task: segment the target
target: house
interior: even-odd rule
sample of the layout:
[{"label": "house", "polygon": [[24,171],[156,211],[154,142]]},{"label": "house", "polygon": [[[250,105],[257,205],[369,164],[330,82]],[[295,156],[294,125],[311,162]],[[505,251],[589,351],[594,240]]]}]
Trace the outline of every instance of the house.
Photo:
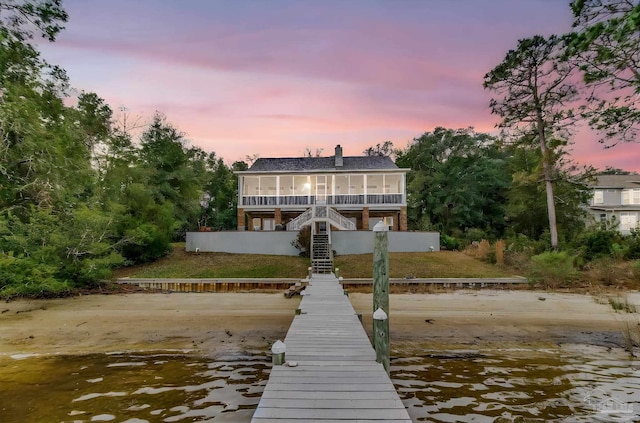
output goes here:
[{"label": "house", "polygon": [[407,169],[399,169],[388,156],[343,156],[342,146],[337,145],[333,157],[260,158],[246,171],[238,171],[238,230],[259,231],[270,231],[278,229],[297,231],[311,220],[318,222],[318,232],[326,229],[349,230],[370,230],[378,221],[382,221],[393,231],[407,231],[407,213],[405,184]]},{"label": "house", "polygon": [[406,177],[407,169],[398,168],[390,158],[381,156],[343,156],[342,146],[337,145],[333,157],[258,158],[248,170],[235,172],[238,176],[238,231],[187,232],[186,251],[215,252],[242,254],[297,255],[301,252],[294,246],[301,228],[310,227],[312,240],[310,244],[311,267],[315,273],[331,272],[333,268],[333,254],[368,254],[373,252],[374,244],[373,227],[382,220],[388,228],[388,252],[424,252],[439,251],[439,232],[407,232]]},{"label": "house", "polygon": [[640,175],[599,175],[596,182],[593,187],[594,189],[593,197],[589,205],[589,212],[595,222],[610,220],[614,220],[619,222],[619,229],[622,234],[630,234],[631,229],[638,228],[640,220]]}]

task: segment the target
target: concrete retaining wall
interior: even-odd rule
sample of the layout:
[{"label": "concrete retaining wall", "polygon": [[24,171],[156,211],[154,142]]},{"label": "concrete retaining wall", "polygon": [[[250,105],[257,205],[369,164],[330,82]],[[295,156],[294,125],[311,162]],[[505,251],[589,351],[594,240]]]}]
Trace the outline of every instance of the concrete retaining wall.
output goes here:
[{"label": "concrete retaining wall", "polygon": [[[297,232],[277,231],[254,232],[250,231],[231,231],[227,232],[188,232],[186,238],[186,251],[195,252],[196,248],[202,252],[221,252],[241,254],[268,254],[275,255],[296,256],[300,253],[290,243],[297,238]],[[389,252],[418,252],[439,251],[439,232],[404,232],[390,231],[389,236]],[[373,231],[332,231],[332,247],[338,255],[355,254],[365,254],[373,252]]]},{"label": "concrete retaining wall", "polygon": [[[388,231],[389,243],[389,252],[420,252],[439,251],[439,233],[435,232],[408,232]],[[374,236],[372,231],[334,231],[331,233],[332,241],[332,247],[338,255],[355,254],[365,254],[373,252],[374,244]]]},{"label": "concrete retaining wall", "polygon": [[186,235],[186,251],[193,252],[198,248],[200,252],[220,252],[242,254],[263,254],[293,256],[297,256],[300,252],[290,244],[297,236],[297,232],[277,231],[254,232],[252,231],[230,231],[228,232],[188,232]]}]

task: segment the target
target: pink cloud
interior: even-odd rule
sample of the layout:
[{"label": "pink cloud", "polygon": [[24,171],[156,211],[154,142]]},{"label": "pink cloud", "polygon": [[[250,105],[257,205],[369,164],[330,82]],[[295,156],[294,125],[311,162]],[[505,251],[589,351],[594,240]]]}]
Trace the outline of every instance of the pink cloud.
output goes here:
[{"label": "pink cloud", "polygon": [[[491,2],[462,1],[456,7],[447,2],[383,2],[372,5],[362,2],[271,2],[267,8],[259,4],[228,3],[224,8],[215,2],[193,1],[187,7],[170,2],[142,0],[118,5],[118,0],[108,4],[68,2],[72,18],[67,32],[47,51],[60,57],[74,80],[82,81],[81,89],[90,89],[105,97],[115,108],[123,104],[133,112],[149,116],[156,110],[162,111],[194,143],[231,161],[256,153],[266,156],[302,154],[305,147],[322,148],[329,155],[338,142],[345,147],[345,154],[358,154],[371,145],[390,139],[399,147],[435,126],[458,127],[474,126],[478,131],[493,132],[496,119],[488,111],[489,93],[482,90],[483,75],[502,60],[507,50],[515,46],[517,39],[537,33],[550,33],[569,29],[570,11],[564,2],[495,0]],[[603,151],[594,139],[577,140],[573,156],[578,160],[612,160],[619,167],[638,167],[627,145]]]}]

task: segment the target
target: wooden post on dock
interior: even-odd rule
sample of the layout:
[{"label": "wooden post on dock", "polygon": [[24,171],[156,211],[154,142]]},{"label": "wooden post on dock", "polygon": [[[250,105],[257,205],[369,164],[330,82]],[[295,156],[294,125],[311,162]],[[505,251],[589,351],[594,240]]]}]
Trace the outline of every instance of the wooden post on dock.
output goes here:
[{"label": "wooden post on dock", "polygon": [[374,237],[373,268],[373,311],[375,312],[380,308],[384,313],[386,318],[376,320],[374,316],[373,340],[374,346],[376,351],[377,361],[382,363],[388,374],[389,372],[389,295],[389,269],[388,246],[388,228],[381,220],[373,227]]}]

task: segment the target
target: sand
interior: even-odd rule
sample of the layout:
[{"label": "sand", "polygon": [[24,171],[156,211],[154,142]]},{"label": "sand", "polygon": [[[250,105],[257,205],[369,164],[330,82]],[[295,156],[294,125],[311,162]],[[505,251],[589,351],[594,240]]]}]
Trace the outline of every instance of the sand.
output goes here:
[{"label": "sand", "polygon": [[[0,305],[0,355],[30,354],[79,354],[99,352],[180,349],[213,356],[231,350],[265,349],[277,339],[283,339],[293,318],[300,298],[286,299],[279,293],[222,293],[206,294],[184,293],[160,294],[152,292],[114,295],[90,295],[54,300],[20,300]],[[615,313],[605,298],[579,294],[484,290],[480,291],[459,291],[437,294],[392,294],[391,299],[391,340],[429,342],[435,349],[472,345],[477,347],[503,345],[534,347],[562,343],[576,343],[619,347],[625,345],[621,329],[628,324],[638,326],[638,314]],[[363,325],[368,329],[371,325],[372,294],[352,293],[350,297],[357,312],[363,314]],[[626,297],[640,309],[640,294],[634,292]]]}]

